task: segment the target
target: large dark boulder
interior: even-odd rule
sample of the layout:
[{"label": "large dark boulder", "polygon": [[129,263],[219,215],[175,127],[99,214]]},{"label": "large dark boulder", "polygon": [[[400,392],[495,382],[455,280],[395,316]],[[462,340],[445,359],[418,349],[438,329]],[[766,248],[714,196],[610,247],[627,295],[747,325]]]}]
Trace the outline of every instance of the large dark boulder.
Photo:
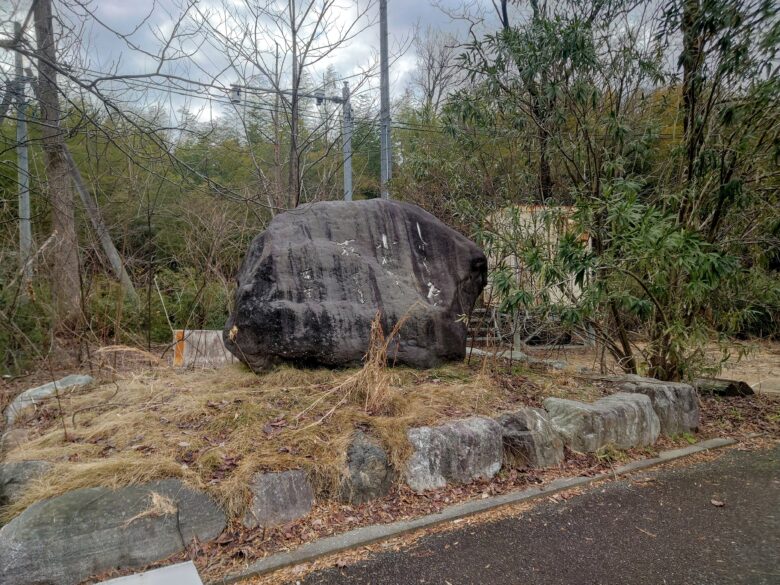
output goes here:
[{"label": "large dark boulder", "polygon": [[469,312],[486,283],[486,257],[475,244],[415,205],[383,200],[352,202],[322,202],[304,206],[276,216],[265,231],[253,240],[239,273],[234,310],[226,324],[223,337],[229,350],[255,370],[283,361],[333,366],[359,364],[368,347],[371,322],[378,310],[386,333],[406,314],[410,315],[389,353],[390,362],[428,368],[449,360],[460,360],[465,356],[466,326],[460,317]]}]

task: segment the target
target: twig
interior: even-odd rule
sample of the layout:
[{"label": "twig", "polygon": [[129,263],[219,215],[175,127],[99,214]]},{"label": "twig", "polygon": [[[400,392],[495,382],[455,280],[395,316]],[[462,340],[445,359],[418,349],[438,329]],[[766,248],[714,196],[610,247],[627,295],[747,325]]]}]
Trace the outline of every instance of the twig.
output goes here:
[{"label": "twig", "polygon": [[30,266],[35,263],[37,259],[50,245],[57,237],[57,231],[55,230],[34,253],[30,256],[11,281],[6,286],[9,291],[12,288],[16,282],[18,278],[25,274]]},{"label": "twig", "polygon": [[75,429],[76,425],[75,418],[77,414],[85,411],[94,409],[121,406],[119,407],[131,406],[131,403],[104,403],[100,404],[92,405],[83,407],[74,411],[71,418],[73,428]]},{"label": "twig", "polygon": [[641,528],[635,526],[636,529],[645,534],[651,537],[656,538],[657,535],[649,532]]},{"label": "twig", "polygon": [[169,327],[172,333],[175,331],[171,323],[169,315],[167,311],[163,297],[158,284],[156,274],[153,279],[154,283],[160,299]]}]

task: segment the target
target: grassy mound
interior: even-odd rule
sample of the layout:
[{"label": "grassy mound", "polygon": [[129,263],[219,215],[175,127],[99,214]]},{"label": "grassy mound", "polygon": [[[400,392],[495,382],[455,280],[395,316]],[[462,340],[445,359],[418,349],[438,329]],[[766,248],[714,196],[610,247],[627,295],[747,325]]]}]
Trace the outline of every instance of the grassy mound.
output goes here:
[{"label": "grassy mound", "polygon": [[165,477],[178,477],[213,494],[233,518],[241,515],[247,503],[249,477],[258,470],[307,469],[321,497],[336,493],[344,471],[346,447],[356,428],[366,430],[382,441],[398,469],[408,455],[407,428],[473,415],[491,415],[537,401],[541,388],[523,376],[504,377],[489,373],[483,365],[456,364],[429,371],[383,367],[380,362],[367,360],[365,368],[344,370],[281,368],[259,376],[236,364],[217,370],[181,371],[159,368],[136,373],[100,386],[72,391],[19,419],[18,425],[29,430],[29,440],[7,454],[7,460],[40,459],[56,463],[53,472],[31,486],[22,500],[5,510],[6,519],[14,516],[33,502],[82,487],[102,485],[115,487]]}]

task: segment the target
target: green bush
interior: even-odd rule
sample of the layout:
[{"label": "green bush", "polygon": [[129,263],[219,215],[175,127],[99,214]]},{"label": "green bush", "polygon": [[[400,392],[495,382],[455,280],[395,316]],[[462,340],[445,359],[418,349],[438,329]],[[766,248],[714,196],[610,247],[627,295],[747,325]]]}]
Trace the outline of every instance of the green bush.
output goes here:
[{"label": "green bush", "polygon": [[177,271],[165,269],[156,274],[156,283],[151,283],[151,288],[137,288],[140,303],[133,303],[123,293],[118,283],[102,276],[93,279],[85,304],[89,330],[100,344],[121,343],[143,345],[147,342],[156,343],[169,343],[172,338],[172,329],[222,329],[228,315],[230,290],[221,282],[205,280],[190,269]]},{"label": "green bush", "polygon": [[17,291],[7,288],[0,289],[0,371],[3,375],[19,373],[25,371],[40,353],[40,348],[46,346],[51,327],[48,290],[40,287],[31,290],[26,301],[17,296]]}]

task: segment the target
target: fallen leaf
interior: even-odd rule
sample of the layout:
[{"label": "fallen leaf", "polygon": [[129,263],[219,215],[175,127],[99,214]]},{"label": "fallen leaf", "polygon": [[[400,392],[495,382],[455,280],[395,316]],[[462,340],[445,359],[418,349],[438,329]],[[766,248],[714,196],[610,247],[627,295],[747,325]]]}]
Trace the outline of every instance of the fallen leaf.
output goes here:
[{"label": "fallen leaf", "polygon": [[657,480],[654,478],[640,478],[632,480],[635,483],[649,483],[654,482]]}]

